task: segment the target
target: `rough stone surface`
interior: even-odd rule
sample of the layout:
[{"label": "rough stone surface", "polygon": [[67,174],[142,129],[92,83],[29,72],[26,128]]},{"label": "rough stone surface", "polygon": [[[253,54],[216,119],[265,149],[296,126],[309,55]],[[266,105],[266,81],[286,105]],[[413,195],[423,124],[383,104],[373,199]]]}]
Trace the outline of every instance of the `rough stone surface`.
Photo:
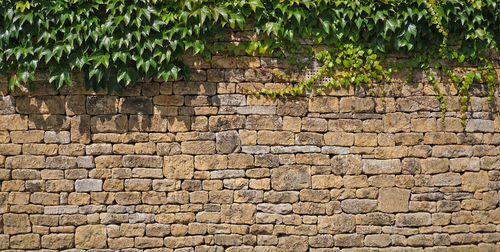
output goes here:
[{"label": "rough stone surface", "polygon": [[409,210],[409,206],[410,190],[401,189],[397,188],[383,188],[379,190],[378,202],[379,204],[378,209],[383,212],[391,213],[400,212],[406,212]]},{"label": "rough stone surface", "polygon": [[102,189],[103,181],[99,179],[83,179],[79,180],[76,180],[75,183],[75,190],[78,192],[93,192],[102,191]]},{"label": "rough stone surface", "polygon": [[76,248],[85,249],[98,249],[106,247],[107,233],[105,225],[88,225],[86,226],[81,226],[76,229],[75,234],[75,244]]},{"label": "rough stone surface", "polygon": [[235,131],[227,131],[225,132],[220,132],[216,133],[216,151],[219,153],[224,153],[226,154],[234,152],[239,150],[240,144],[240,139],[238,133]]},{"label": "rough stone surface", "polygon": [[307,188],[311,185],[311,177],[308,166],[287,166],[273,169],[271,175],[271,182],[272,188],[279,191],[286,190],[295,190]]}]

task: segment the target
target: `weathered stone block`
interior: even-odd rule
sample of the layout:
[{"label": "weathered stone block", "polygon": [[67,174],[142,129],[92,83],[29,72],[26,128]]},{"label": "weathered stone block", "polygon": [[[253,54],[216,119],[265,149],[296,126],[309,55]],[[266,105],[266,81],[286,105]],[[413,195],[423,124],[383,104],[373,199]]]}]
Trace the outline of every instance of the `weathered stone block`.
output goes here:
[{"label": "weathered stone block", "polygon": [[165,156],[164,163],[163,172],[166,178],[177,179],[192,179],[194,172],[194,160],[193,156],[185,155],[176,155],[174,156]]},{"label": "weathered stone block", "polygon": [[5,234],[10,235],[14,234],[27,233],[31,232],[31,225],[27,214],[19,214],[5,213],[7,214],[3,214],[3,230]]},{"label": "weathered stone block", "polygon": [[408,114],[400,113],[389,113],[384,115],[382,119],[384,132],[392,133],[399,132],[408,132],[410,129],[410,117]]},{"label": "weathered stone block", "polygon": [[364,239],[364,246],[373,247],[386,247],[390,245],[391,243],[391,236],[387,234],[375,234],[371,235],[366,235]]},{"label": "weathered stone block", "polygon": [[302,119],[302,130],[307,131],[325,132],[327,129],[327,122],[325,119],[321,118],[311,118],[307,117]]},{"label": "weathered stone block", "polygon": [[195,157],[194,166],[197,170],[215,170],[224,169],[228,167],[228,161],[227,156],[223,155],[199,155]]},{"label": "weathered stone block", "polygon": [[86,105],[87,109],[87,113],[91,115],[113,114],[116,114],[118,111],[118,104],[119,100],[118,97],[114,96],[88,96],[87,99],[87,103]]},{"label": "weathered stone block", "polygon": [[243,107],[238,107],[237,110],[237,114],[248,115],[273,115],[277,113],[277,108],[274,106],[245,106]]},{"label": "weathered stone block", "polygon": [[461,184],[462,183],[462,179],[459,173],[444,173],[443,174],[433,175],[429,181],[430,185],[435,186],[456,186]]},{"label": "weathered stone block", "polygon": [[27,130],[28,128],[28,117],[23,115],[14,114],[12,115],[0,115],[0,130]]},{"label": "weathered stone block", "polygon": [[24,155],[16,155],[18,156],[13,156],[5,158],[5,167],[8,168],[33,168],[37,169],[41,168],[45,168],[45,158],[44,156]]},{"label": "weathered stone block", "polygon": [[339,111],[339,105],[338,98],[334,97],[324,96],[317,96],[315,97],[311,97],[309,100],[309,112],[330,113],[340,112]]},{"label": "weathered stone block", "polygon": [[450,170],[453,172],[477,171],[481,170],[480,169],[480,159],[477,157],[473,157],[471,158],[464,158],[450,159]]},{"label": "weathered stone block", "polygon": [[74,248],[74,243],[75,235],[73,234],[50,234],[46,235],[42,235],[42,248],[53,249],[60,249],[58,250]]},{"label": "weathered stone block", "polygon": [[215,154],[216,150],[216,146],[214,141],[189,141],[187,142],[182,142],[181,145],[181,150],[183,154]]},{"label": "weathered stone block", "polygon": [[401,172],[401,163],[399,159],[392,159],[388,160],[363,160],[363,173],[368,174],[396,174]]},{"label": "weathered stone block", "polygon": [[173,87],[173,92],[174,94],[183,95],[215,95],[216,93],[217,88],[215,83],[197,82],[174,82]]},{"label": "weathered stone block", "polygon": [[257,141],[258,145],[293,145],[295,141],[293,133],[284,131],[270,131],[264,130],[258,132]]},{"label": "weathered stone block", "polygon": [[335,246],[342,247],[355,247],[362,246],[363,244],[363,236],[359,234],[336,234],[334,237],[334,242]]},{"label": "weathered stone block", "polygon": [[152,100],[151,98],[143,97],[124,97],[126,98],[121,98],[119,104],[119,113],[130,114],[153,114],[153,107]]},{"label": "weathered stone block", "polygon": [[278,100],[277,114],[279,115],[290,116],[306,116],[308,107],[307,100],[302,98],[303,97],[283,97]]},{"label": "weathered stone block", "polygon": [[470,119],[472,120],[468,120],[466,126],[465,131],[468,132],[495,132],[494,121],[492,120],[474,119]]},{"label": "weathered stone block", "polygon": [[75,181],[75,190],[78,192],[91,192],[102,191],[103,183],[103,181],[99,179],[80,179]]},{"label": "weathered stone block", "polygon": [[374,211],[377,207],[377,200],[361,199],[346,199],[341,202],[341,206],[343,211],[347,213],[353,213],[357,214],[362,213],[368,213]]},{"label": "weathered stone block", "polygon": [[107,235],[106,226],[102,225],[87,225],[85,226],[81,226],[76,228],[75,235],[75,247],[82,249],[95,249],[106,248]]},{"label": "weathered stone block", "polygon": [[311,186],[311,177],[309,167],[305,166],[282,166],[284,167],[276,168],[272,169],[271,174],[271,185],[274,190],[282,191],[285,190],[294,190],[308,188]]},{"label": "weathered stone block", "polygon": [[37,97],[20,97],[16,99],[16,109],[19,113],[24,114],[65,114],[65,96],[39,96]]},{"label": "weathered stone block", "polygon": [[405,214],[397,214],[396,217],[396,226],[405,227],[413,227],[426,226],[431,225],[431,214],[429,213],[409,213]]},{"label": "weathered stone block", "polygon": [[15,100],[13,96],[8,95],[6,96],[1,96],[0,99],[0,114],[13,114],[16,112],[15,105]]},{"label": "weathered stone block", "polygon": [[488,190],[489,186],[488,181],[489,183],[488,173],[485,171],[481,171],[479,172],[467,172],[462,175],[462,190],[470,192],[483,191],[484,191]]},{"label": "weathered stone block", "polygon": [[219,95],[213,96],[211,100],[213,105],[218,106],[245,106],[246,104],[246,97],[245,95],[235,94],[225,94],[223,95]]},{"label": "weathered stone block", "polygon": [[[24,234],[20,235],[16,235],[11,237],[10,242],[10,247],[16,249],[39,249],[40,247],[40,235],[38,234]],[[8,248],[3,248],[6,249]]]},{"label": "weathered stone block", "polygon": [[350,133],[338,132],[329,132],[324,135],[325,144],[327,145],[340,146],[352,146],[354,142],[354,134]]},{"label": "weathered stone block", "polygon": [[44,138],[44,142],[47,143],[55,143],[66,144],[70,143],[70,132],[68,131],[45,131]]},{"label": "weathered stone block", "polygon": [[140,155],[125,155],[123,158],[123,166],[126,167],[144,167],[157,168],[161,168],[162,166],[162,158],[158,156]]},{"label": "weathered stone block", "polygon": [[223,223],[242,224],[253,224],[255,221],[256,210],[256,206],[252,204],[234,204],[232,205],[222,205],[221,210],[221,220]]},{"label": "weathered stone block", "polygon": [[449,165],[450,163],[448,159],[428,158],[426,159],[421,160],[421,165],[422,173],[425,174],[432,174],[448,172],[449,170]]},{"label": "weathered stone block", "polygon": [[391,213],[398,212],[408,212],[409,201],[410,195],[410,190],[401,189],[395,188],[383,188],[379,190],[378,203],[378,209],[383,212]]},{"label": "weathered stone block", "polygon": [[248,129],[257,130],[281,130],[283,127],[283,121],[281,117],[280,116],[272,115],[249,115],[247,118],[246,124],[246,128]]},{"label": "weathered stone block", "polygon": [[126,115],[104,115],[98,116],[91,117],[90,124],[91,128],[91,132],[96,133],[123,133],[127,131],[128,127],[128,120]]},{"label": "weathered stone block", "polygon": [[[140,114],[138,115],[130,115],[128,129],[129,127],[129,131],[155,132],[166,132],[168,127],[168,119],[163,117],[159,115],[152,115],[154,116]],[[176,127],[172,124],[172,128]]]},{"label": "weathered stone block", "polygon": [[285,236],[278,238],[278,244],[277,248],[279,252],[279,250],[286,251],[292,251],[303,252],[308,251],[308,238],[305,236],[301,236],[292,235],[288,236]]},{"label": "weathered stone block", "polygon": [[232,153],[239,150],[240,144],[240,140],[238,132],[233,130],[234,131],[230,131],[220,132],[216,133],[216,149],[217,153]]},{"label": "weathered stone block", "polygon": [[48,168],[67,169],[76,168],[77,164],[76,159],[76,157],[62,156],[57,156],[55,157],[47,157],[46,162],[46,167]]},{"label": "weathered stone block", "polygon": [[343,97],[340,101],[340,112],[355,113],[373,113],[375,108],[375,103],[371,97],[369,98],[347,97]]}]

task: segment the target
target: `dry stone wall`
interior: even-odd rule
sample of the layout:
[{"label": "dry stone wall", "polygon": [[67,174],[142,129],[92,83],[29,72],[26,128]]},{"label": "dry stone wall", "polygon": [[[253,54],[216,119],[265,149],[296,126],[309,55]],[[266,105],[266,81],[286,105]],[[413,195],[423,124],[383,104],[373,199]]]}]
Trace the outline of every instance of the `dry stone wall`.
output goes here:
[{"label": "dry stone wall", "polygon": [[283,62],[263,57],[215,57],[212,65],[192,58],[187,62],[197,67],[190,82],[146,82],[131,87],[121,96],[85,90],[80,84],[54,91],[41,76],[32,91],[22,88],[8,95],[6,82],[1,84],[0,115],[0,250],[40,250],[95,249],[101,251],[335,251],[342,249],[348,251],[494,251],[500,249],[500,211],[498,207],[500,184],[500,119],[497,105],[487,103],[487,91],[475,88],[467,126],[463,130],[459,116],[459,99],[456,90],[443,88],[449,111],[442,122],[439,102],[434,97],[434,89],[419,75],[408,85],[395,83],[386,87],[384,100],[370,97],[361,89],[342,89],[311,97],[291,97],[275,100],[246,94],[247,90],[284,87],[282,83],[260,67],[275,68],[283,66]]}]

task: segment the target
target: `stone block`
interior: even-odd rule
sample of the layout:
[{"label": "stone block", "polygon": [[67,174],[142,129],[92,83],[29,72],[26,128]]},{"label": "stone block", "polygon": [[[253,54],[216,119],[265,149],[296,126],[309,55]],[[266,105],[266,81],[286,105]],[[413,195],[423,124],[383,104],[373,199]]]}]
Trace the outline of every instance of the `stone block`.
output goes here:
[{"label": "stone block", "polygon": [[81,226],[76,228],[75,235],[75,247],[81,249],[97,249],[106,248],[107,234],[106,226],[102,225],[87,225],[85,226]]},{"label": "stone block", "polygon": [[368,174],[396,174],[401,172],[401,163],[399,159],[391,159],[387,160],[363,160],[363,173]]},{"label": "stone block", "polygon": [[53,143],[66,144],[70,143],[70,132],[68,131],[45,131],[44,138],[44,142],[47,143]]},{"label": "stone block", "polygon": [[408,132],[410,129],[410,117],[408,114],[402,113],[387,113],[389,114],[385,114],[382,118],[383,124],[383,128],[384,132],[392,133],[401,132]]},{"label": "stone block", "polygon": [[377,206],[377,200],[363,199],[346,199],[341,202],[341,206],[343,211],[346,213],[352,213],[356,214],[363,213],[368,213],[376,210]]},{"label": "stone block", "polygon": [[462,176],[462,190],[470,192],[483,191],[487,191],[489,187],[489,180],[488,173],[485,171],[481,171],[479,172],[465,172]]},{"label": "stone block", "polygon": [[277,114],[279,115],[286,116],[305,116],[307,113],[308,108],[308,104],[307,100],[302,98],[303,97],[283,97],[278,100]]},{"label": "stone block", "polygon": [[283,120],[281,116],[271,115],[249,115],[247,118],[246,123],[246,127],[247,129],[258,130],[281,130],[283,127]]},{"label": "stone block", "polygon": [[93,192],[102,191],[103,183],[104,182],[100,179],[80,179],[75,181],[75,190],[78,192]]},{"label": "stone block", "polygon": [[91,117],[90,124],[92,133],[125,133],[128,128],[128,120],[126,115],[103,115],[101,116],[95,116]]},{"label": "stone block", "polygon": [[47,157],[46,162],[46,168],[59,169],[67,169],[76,168],[77,166],[77,162],[76,157],[64,156],[57,156],[55,157]]},{"label": "stone block", "polygon": [[25,114],[65,114],[65,96],[38,96],[36,97],[18,97],[16,100],[16,109],[18,113]]},{"label": "stone block", "polygon": [[434,175],[430,178],[429,184],[432,186],[457,186],[461,184],[462,183],[462,179],[459,173],[443,173],[442,174]]},{"label": "stone block", "polygon": [[9,95],[5,96],[1,96],[0,99],[0,114],[13,114],[16,112],[15,105],[15,100],[13,96]]},{"label": "stone block", "polygon": [[228,167],[228,161],[227,156],[223,155],[199,155],[195,157],[194,166],[197,170],[215,170],[224,169]]},{"label": "stone block", "polygon": [[27,130],[28,128],[28,116],[27,116],[15,114],[11,115],[0,115],[0,130]]},{"label": "stone block", "polygon": [[329,132],[324,135],[325,144],[327,145],[338,146],[352,146],[354,142],[354,134],[350,133],[340,132]]},{"label": "stone block", "polygon": [[340,112],[351,113],[373,113],[375,108],[375,103],[372,97],[368,98],[348,97],[344,97],[340,99]]},{"label": "stone block", "polygon": [[257,143],[260,145],[292,145],[295,143],[294,134],[290,132],[282,131],[271,131],[263,130],[258,132],[257,139]]},{"label": "stone block", "polygon": [[174,156],[165,156],[164,163],[163,172],[166,178],[177,179],[192,179],[194,172],[194,160],[193,156],[185,155],[176,155]]},{"label": "stone block", "polygon": [[189,141],[185,142],[181,142],[181,150],[183,154],[198,154],[196,155],[203,154],[215,154],[216,152],[216,146],[214,141]]},{"label": "stone block", "polygon": [[334,236],[334,242],[335,246],[342,247],[359,247],[363,245],[363,236],[359,234],[337,234],[335,235]]},{"label": "stone block", "polygon": [[216,133],[216,149],[217,153],[227,153],[225,154],[232,153],[238,151],[239,151],[241,142],[240,141],[239,135],[237,131],[231,130],[233,131],[228,131],[220,132]]},{"label": "stone block", "polygon": [[422,173],[425,174],[431,174],[444,173],[449,171],[449,167],[450,163],[448,159],[428,158],[426,159],[421,160],[421,165]]},{"label": "stone block", "polygon": [[143,97],[127,97],[123,98],[120,98],[119,107],[119,113],[128,114],[153,114],[153,107],[152,100],[151,98]]},{"label": "stone block", "polygon": [[42,244],[42,248],[60,250],[74,248],[74,243],[75,235],[73,234],[46,234],[48,235],[43,235],[42,238],[41,242]]},{"label": "stone block", "polygon": [[495,132],[494,120],[474,119],[470,119],[472,120],[468,120],[465,129],[466,132]]},{"label": "stone block", "polygon": [[238,107],[237,110],[237,114],[246,115],[275,115],[277,110],[275,106],[245,106],[243,107]]},{"label": "stone block", "polygon": [[255,222],[256,210],[256,206],[252,204],[234,204],[230,205],[221,205],[221,220],[223,223],[240,224],[252,224]]},{"label": "stone block", "polygon": [[[128,127],[129,131],[155,132],[166,132],[168,127],[168,119],[163,117],[159,115],[149,115],[139,114],[137,115],[130,115],[129,119],[129,123]],[[176,125],[172,125],[172,129],[174,130]]]},{"label": "stone block", "polygon": [[8,168],[14,168],[12,169],[20,168],[25,169],[29,168],[36,169],[45,168],[45,158],[44,156],[24,155],[16,155],[18,156],[13,156],[5,158],[5,167]]},{"label": "stone block", "polygon": [[311,97],[309,100],[309,112],[330,113],[334,113],[339,112],[339,103],[338,98],[334,97],[324,96],[317,96],[315,97]]},{"label": "stone block", "polygon": [[272,169],[271,174],[271,185],[273,189],[278,191],[291,190],[295,190],[307,188],[311,187],[311,178],[310,171],[308,166],[301,166],[295,165],[297,166],[285,166],[277,168]]},{"label": "stone block", "polygon": [[31,224],[30,222],[27,214],[19,214],[5,213],[7,214],[3,214],[3,232],[8,235],[16,234],[27,233],[31,232]]},{"label": "stone block", "polygon": [[39,249],[40,247],[40,235],[38,234],[22,234],[20,235],[16,235],[11,237],[10,242],[10,247],[14,249],[21,249],[25,250],[34,249]]},{"label": "stone block", "polygon": [[123,166],[126,167],[142,167],[157,168],[161,168],[162,166],[162,158],[158,156],[140,155],[126,155],[124,156],[123,157]]},{"label": "stone block", "polygon": [[217,116],[211,116],[209,119],[209,130],[212,131],[223,131],[228,130],[241,129],[245,128],[245,116],[235,115],[219,115]]},{"label": "stone block", "polygon": [[218,95],[212,96],[211,100],[213,105],[216,106],[246,106],[246,97],[245,95],[235,94],[224,94],[222,95]]},{"label": "stone block", "polygon": [[396,226],[401,227],[414,227],[427,226],[431,225],[431,214],[429,213],[425,213],[421,212],[419,213],[415,213],[397,214],[396,217],[396,223],[395,221]]},{"label": "stone block", "polygon": [[291,235],[289,236],[283,236],[278,238],[278,242],[277,251],[290,251],[303,252],[308,251],[309,248],[308,243],[308,237],[306,236],[301,236]]},{"label": "stone block", "polygon": [[410,190],[395,188],[381,188],[379,192],[378,201],[378,209],[383,212],[389,213],[402,212],[408,212],[410,194]]},{"label": "stone block", "polygon": [[87,99],[86,105],[87,109],[87,113],[90,115],[117,114],[118,110],[118,104],[119,100],[117,96],[88,96]]}]

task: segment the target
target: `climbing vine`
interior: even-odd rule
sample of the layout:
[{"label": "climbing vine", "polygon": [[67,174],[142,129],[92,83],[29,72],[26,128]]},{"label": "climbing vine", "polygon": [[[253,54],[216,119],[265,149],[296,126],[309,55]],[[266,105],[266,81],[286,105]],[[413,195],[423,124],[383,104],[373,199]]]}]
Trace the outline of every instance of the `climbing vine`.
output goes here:
[{"label": "climbing vine", "polygon": [[[318,74],[307,80],[288,79],[294,86],[281,90],[259,90],[272,96],[297,95],[309,90],[323,91],[332,87],[363,86],[373,95],[380,94],[379,86],[389,82],[390,73],[402,69],[429,71],[431,67],[444,71],[447,83],[457,85],[461,98],[462,114],[467,111],[470,100],[469,88],[476,82],[487,85],[492,99],[498,84],[494,66],[499,59],[491,56],[490,51],[497,52],[500,39],[500,8],[496,0],[269,0],[39,0],[35,1],[5,0],[0,2],[0,74],[9,75],[9,88],[34,81],[37,68],[49,69],[49,81],[57,88],[72,84],[72,73],[76,70],[84,72],[86,87],[95,89],[106,88],[108,92],[119,91],[142,78],[155,78],[168,79],[189,78],[189,68],[184,65],[182,59],[188,53],[201,55],[208,59],[214,54],[264,54],[285,59],[299,69],[304,69],[314,59],[323,65]],[[259,35],[257,40],[232,43],[225,40],[229,33],[237,33],[245,30]],[[385,56],[396,53],[409,56],[405,62],[394,64]],[[466,64],[477,67],[464,75],[455,73],[452,68]],[[443,95],[436,89],[444,113],[446,109]],[[437,85],[436,77],[429,76],[429,81]],[[328,50],[317,50],[317,45],[326,46]]]}]

